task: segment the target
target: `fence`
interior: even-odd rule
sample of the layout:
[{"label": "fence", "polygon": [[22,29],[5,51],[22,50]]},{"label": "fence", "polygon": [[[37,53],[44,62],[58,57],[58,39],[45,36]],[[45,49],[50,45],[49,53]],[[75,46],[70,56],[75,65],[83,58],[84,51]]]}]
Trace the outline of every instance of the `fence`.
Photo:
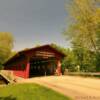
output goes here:
[{"label": "fence", "polygon": [[14,78],[13,72],[11,71],[1,70],[0,73],[1,75],[7,79],[7,80],[11,82]]},{"label": "fence", "polygon": [[67,75],[78,76],[91,77],[96,77],[100,78],[100,72],[93,73],[91,72],[65,72],[64,75]]}]

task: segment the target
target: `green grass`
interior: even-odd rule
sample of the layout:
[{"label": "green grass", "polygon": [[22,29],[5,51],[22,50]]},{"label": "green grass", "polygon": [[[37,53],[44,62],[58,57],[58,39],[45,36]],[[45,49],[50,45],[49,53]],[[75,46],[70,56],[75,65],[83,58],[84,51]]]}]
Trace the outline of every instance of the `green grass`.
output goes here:
[{"label": "green grass", "polygon": [[10,85],[2,87],[0,87],[0,100],[72,100],[70,99],[69,98],[64,96],[59,93],[56,92],[52,90],[41,86],[36,84],[17,84],[15,85]]}]

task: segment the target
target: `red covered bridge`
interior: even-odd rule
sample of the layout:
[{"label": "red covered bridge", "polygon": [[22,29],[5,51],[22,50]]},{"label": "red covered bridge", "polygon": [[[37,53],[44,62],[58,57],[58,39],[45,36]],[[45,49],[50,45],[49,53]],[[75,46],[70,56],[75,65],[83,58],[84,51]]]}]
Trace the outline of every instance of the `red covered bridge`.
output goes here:
[{"label": "red covered bridge", "polygon": [[49,45],[45,45],[41,46],[25,50],[19,52],[5,63],[4,66],[6,67],[3,69],[8,70],[12,70],[14,74],[15,75],[20,77],[27,78],[35,76],[51,75],[54,75],[56,73],[57,75],[61,75],[61,60],[64,56],[64,54],[60,52],[51,46]]}]

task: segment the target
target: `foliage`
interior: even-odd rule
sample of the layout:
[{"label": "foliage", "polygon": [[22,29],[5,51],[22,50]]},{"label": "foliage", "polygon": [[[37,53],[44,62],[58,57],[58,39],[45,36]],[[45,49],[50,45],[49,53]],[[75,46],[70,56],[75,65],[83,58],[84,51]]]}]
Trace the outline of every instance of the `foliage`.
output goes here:
[{"label": "foliage", "polygon": [[9,57],[11,53],[11,51],[13,47],[13,37],[11,33],[7,32],[0,32],[0,64],[3,64]]},{"label": "foliage", "polygon": [[99,56],[100,50],[100,0],[71,0],[66,3],[66,9],[68,16],[68,20],[71,23],[67,22],[69,25],[70,26],[66,29],[65,29],[64,33],[68,40],[69,39],[71,41],[74,55],[76,59],[75,58],[76,64],[80,66],[80,71],[97,71],[99,69],[100,63],[100,54]]},{"label": "foliage", "polygon": [[96,71],[99,72],[100,72],[100,53],[97,53],[96,56]]},{"label": "foliage", "polygon": [[66,53],[67,49],[65,48],[60,46],[53,43],[52,42],[51,47],[52,47],[61,52],[67,56],[67,51]]},{"label": "foliage", "polygon": [[11,53],[8,58],[7,60],[11,58],[18,53],[16,52],[18,51],[11,51]]},{"label": "foliage", "polygon": [[67,55],[62,61],[62,66],[63,70],[66,69],[68,69],[68,71],[77,71],[76,66],[76,59],[74,55],[73,51],[72,51],[69,49],[67,49],[67,53],[66,51]]},{"label": "foliage", "polygon": [[99,71],[100,72],[100,22],[98,27],[99,29],[97,32],[97,37],[98,35],[97,42],[98,43],[96,43],[98,47],[98,50],[99,52],[96,53],[96,71]]},{"label": "foliage", "polygon": [[78,48],[73,48],[73,51],[76,58],[76,64],[80,66],[80,71],[85,72],[95,72],[96,71],[95,60],[96,62],[95,53],[90,51],[85,48],[81,47]]},{"label": "foliage", "polygon": [[97,33],[97,38],[98,36],[96,43],[97,47],[98,45],[98,50],[100,53],[100,24],[99,22]]},{"label": "foliage", "polygon": [[4,98],[8,98],[5,100],[72,100],[70,99],[69,98],[62,95],[61,94],[47,88],[43,87],[39,85],[33,84],[17,84],[15,85],[9,85],[5,87],[0,87],[0,91],[1,89],[0,94],[0,98],[1,98],[0,100],[2,99],[3,100]]},{"label": "foliage", "polygon": [[78,45],[80,46],[82,45],[87,48],[93,50],[97,51],[97,47],[98,48],[96,44],[97,38],[98,38],[97,35],[97,30],[100,30],[98,27],[98,26],[100,22],[100,8],[98,7],[100,7],[99,3],[100,5],[100,0],[70,0],[70,1],[66,3],[66,7],[67,11],[68,14],[70,19],[69,20],[71,23],[72,24],[68,26],[70,27],[66,30],[65,30],[64,34],[67,34],[67,38],[68,37],[70,38],[73,43],[74,41],[74,45]]},{"label": "foliage", "polygon": [[78,69],[75,68],[76,64],[76,59],[74,55],[73,51],[68,48],[67,49],[63,47],[59,46],[55,44],[51,44],[52,47],[65,54],[65,56],[62,60],[62,71],[63,73],[66,68],[70,71],[76,71]]}]

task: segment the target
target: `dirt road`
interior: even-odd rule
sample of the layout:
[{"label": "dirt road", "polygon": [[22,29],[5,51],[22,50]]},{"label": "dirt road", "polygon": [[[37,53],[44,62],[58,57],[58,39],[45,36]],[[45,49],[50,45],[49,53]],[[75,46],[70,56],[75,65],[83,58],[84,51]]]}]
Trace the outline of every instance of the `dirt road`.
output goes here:
[{"label": "dirt road", "polygon": [[59,92],[65,95],[70,97],[74,100],[100,100],[100,79],[85,78],[72,76],[51,76],[49,77],[41,77],[26,79],[21,81],[23,84],[23,82],[27,83],[31,83],[32,82],[37,83],[44,86],[51,88],[54,90]]}]

